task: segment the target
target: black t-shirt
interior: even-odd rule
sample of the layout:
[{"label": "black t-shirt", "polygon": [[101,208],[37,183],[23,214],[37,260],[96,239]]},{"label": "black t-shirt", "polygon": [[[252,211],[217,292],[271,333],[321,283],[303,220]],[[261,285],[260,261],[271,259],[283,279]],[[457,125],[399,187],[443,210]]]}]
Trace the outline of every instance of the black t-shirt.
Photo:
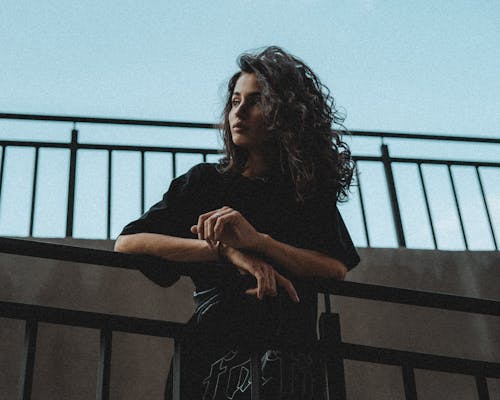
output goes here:
[{"label": "black t-shirt", "polygon": [[[122,235],[144,232],[156,233],[187,238],[195,238],[189,228],[197,222],[199,215],[226,206],[237,210],[260,232],[267,233],[277,240],[298,247],[322,252],[340,260],[350,269],[357,265],[359,258],[334,200],[320,195],[301,204],[296,202],[292,188],[276,173],[266,179],[250,179],[241,175],[228,173],[219,173],[215,164],[205,164],[196,165],[187,173],[173,180],[163,199],[137,220],[124,227]],[[308,355],[316,339],[317,295],[287,271],[270,261],[271,265],[292,281],[299,295],[300,303],[293,303],[286,292],[280,290],[277,297],[266,297],[261,301],[244,293],[244,288],[238,286],[230,273],[218,274],[208,270],[192,277],[196,288],[195,296],[196,310],[190,322],[191,332],[184,347],[190,348],[185,355],[183,374],[191,374],[193,380],[201,381],[200,390],[209,398],[227,398],[215,396],[221,389],[220,374],[211,379],[215,366],[223,362],[233,362],[233,368],[226,365],[224,370],[234,370],[235,365],[243,369],[246,361],[239,349],[248,348],[263,341],[278,340],[293,349],[302,349],[299,353],[292,351],[294,360],[305,357],[314,363]],[[246,398],[240,371],[238,380],[228,372],[224,390],[231,399]],[[264,355],[270,365],[279,358],[282,370],[284,357],[275,352]],[[311,372],[310,366],[303,360],[299,364]],[[192,398],[206,398],[190,391]],[[238,274],[235,267],[228,267],[228,271]],[[161,275],[152,278],[161,284]],[[307,399],[307,395],[298,398]]]}]

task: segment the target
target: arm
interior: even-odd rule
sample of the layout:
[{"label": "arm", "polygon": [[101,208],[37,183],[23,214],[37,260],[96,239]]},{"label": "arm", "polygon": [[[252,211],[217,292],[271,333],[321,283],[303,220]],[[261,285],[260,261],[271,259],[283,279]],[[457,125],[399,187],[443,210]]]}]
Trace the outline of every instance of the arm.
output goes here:
[{"label": "arm", "polygon": [[224,248],[231,248],[243,249],[259,253],[299,276],[322,277],[343,280],[347,272],[346,266],[340,261],[334,258],[316,251],[295,247],[278,241],[266,234],[260,233],[238,212],[228,207],[224,207],[199,216],[198,225],[192,227],[193,233],[197,233],[199,239],[204,239],[212,245],[218,241],[224,244]]},{"label": "arm", "polygon": [[128,235],[120,235],[115,242],[114,250],[118,252],[144,254],[160,257],[173,261],[190,262],[209,262],[216,261],[218,257],[217,248],[210,246],[208,242],[204,240],[180,238],[166,235],[151,233],[137,233]]},{"label": "arm", "polygon": [[[274,239],[270,235],[258,233],[259,239],[253,247],[247,249],[263,255],[267,258],[272,260],[281,266],[298,276],[311,277],[319,277],[332,278],[340,280],[344,280],[347,273],[347,268],[341,261],[316,251],[295,247]],[[227,253],[223,252],[224,256]]]},{"label": "arm", "polygon": [[[147,233],[139,233],[128,235],[120,235],[115,242],[114,250],[118,252],[146,254],[164,258],[172,261],[191,262],[213,262],[218,260],[218,250],[216,246],[211,246],[206,240],[180,238],[166,235]],[[300,302],[297,293],[291,282],[276,271],[268,263],[253,255],[247,254],[236,249],[225,248],[225,257],[234,265],[242,271],[253,275],[257,281],[257,287],[246,291],[247,294],[254,295],[261,299],[266,295],[277,296],[277,285],[284,287],[294,302]]]},{"label": "arm", "polygon": [[286,268],[298,276],[303,276],[332,278],[340,280],[344,280],[347,273],[347,268],[341,261],[316,251],[299,248],[280,242],[265,234],[259,233],[260,239],[254,250],[266,256],[285,268]]}]

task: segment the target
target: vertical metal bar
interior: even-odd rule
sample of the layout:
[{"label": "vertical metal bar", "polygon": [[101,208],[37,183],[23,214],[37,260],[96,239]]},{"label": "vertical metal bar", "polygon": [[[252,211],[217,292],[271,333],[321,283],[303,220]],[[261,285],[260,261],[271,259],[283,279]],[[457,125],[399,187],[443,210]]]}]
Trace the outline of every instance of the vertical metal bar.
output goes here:
[{"label": "vertical metal bar", "polygon": [[325,313],[331,313],[331,303],[330,294],[328,293],[324,293]]},{"label": "vertical metal bar", "polygon": [[491,233],[495,248],[498,252],[498,245],[493,227],[490,214],[488,205],[487,203],[483,185],[478,166],[475,166],[477,176],[484,205]]},{"label": "vertical metal bar", "polygon": [[434,227],[433,221],[430,209],[430,206],[427,193],[425,182],[423,176],[421,165],[421,163],[418,163],[418,168],[420,179],[420,181],[422,186],[427,213],[428,218],[430,225],[433,241],[435,250],[436,248],[437,250],[437,242]]},{"label": "vertical metal bar", "polygon": [[100,332],[100,352],[98,368],[96,400],[109,400],[110,373],[111,365],[112,339],[112,331],[107,328],[103,328]]},{"label": "vertical metal bar", "polygon": [[391,162],[388,146],[384,144],[381,145],[382,159],[383,163],[391,202],[391,207],[393,216],[394,224],[396,231],[398,243],[398,247],[406,247],[405,239],[404,234],[399,206],[395,186],[394,179]]},{"label": "vertical metal bar", "polygon": [[112,189],[112,150],[108,150],[108,182],[107,205],[107,239],[110,239],[111,235],[111,211]]},{"label": "vertical metal bar", "polygon": [[476,383],[476,387],[478,392],[479,400],[490,400],[489,392],[486,377],[482,376],[477,376],[475,377]]},{"label": "vertical metal bar", "polygon": [[251,400],[260,400],[260,384],[261,380],[260,367],[261,369],[260,362],[260,358],[259,353],[253,352],[250,357],[251,363],[250,367],[251,377]]},{"label": "vertical metal bar", "polygon": [[33,175],[32,190],[31,208],[30,215],[30,220],[29,237],[33,237],[34,220],[34,216],[36,200],[37,177],[38,173],[39,150],[39,149],[38,145],[35,149],[34,173]]},{"label": "vertical metal bar", "polygon": [[72,133],[70,152],[70,168],[69,172],[68,193],[67,211],[66,232],[66,237],[72,237],[73,233],[74,206],[75,202],[75,189],[76,169],[76,165],[78,142],[78,130],[73,126]]},{"label": "vertical metal bar", "polygon": [[358,184],[358,190],[360,201],[360,205],[362,214],[364,229],[366,239],[367,243],[367,247],[370,247],[370,239],[368,230],[367,226],[367,222],[364,204],[362,191],[361,187],[361,183],[357,166],[356,167],[355,171],[356,175],[356,179]]},{"label": "vertical metal bar", "polygon": [[141,151],[141,215],[144,213],[145,209],[145,155],[144,151]]},{"label": "vertical metal bar", "polygon": [[405,400],[417,400],[417,395],[415,379],[414,370],[413,368],[407,365],[402,366],[403,379],[405,394]]},{"label": "vertical metal bar", "polygon": [[342,344],[340,321],[339,314],[333,313],[322,313],[319,320],[320,343],[326,346],[323,352],[325,359],[324,364],[325,380],[327,388],[327,400],[346,400],[346,389],[344,368],[343,359],[334,350],[339,349]]},{"label": "vertical metal bar", "polygon": [[6,156],[7,146],[2,146],[2,155],[0,163],[0,200],[1,202],[1,197],[3,182],[4,168],[4,164]]},{"label": "vertical metal bar", "polygon": [[207,154],[205,153],[203,153],[203,162],[206,163],[207,161]]},{"label": "vertical metal bar", "polygon": [[181,345],[179,339],[174,339],[174,345],[173,366],[172,364],[173,372],[173,400],[180,400],[180,392],[181,384],[180,386],[181,374]]},{"label": "vertical metal bar", "polygon": [[450,180],[455,202],[456,207],[458,214],[461,230],[466,250],[468,250],[468,244],[465,232],[461,211],[455,186],[450,164],[447,164],[447,167]]},{"label": "vertical metal bar", "polygon": [[33,237],[33,225],[35,218],[36,193],[36,185],[38,177],[38,154],[40,150],[38,146],[36,146],[35,149],[35,168],[33,172],[33,185],[31,189],[31,202],[30,225],[30,237]]},{"label": "vertical metal bar", "polygon": [[37,336],[38,322],[35,320],[26,320],[25,333],[23,353],[21,365],[20,387],[19,398],[21,400],[28,400],[31,398],[32,386],[34,371],[34,367],[36,348]]},{"label": "vertical metal bar", "polygon": [[174,180],[177,176],[176,159],[176,153],[174,152],[172,152],[172,176]]}]

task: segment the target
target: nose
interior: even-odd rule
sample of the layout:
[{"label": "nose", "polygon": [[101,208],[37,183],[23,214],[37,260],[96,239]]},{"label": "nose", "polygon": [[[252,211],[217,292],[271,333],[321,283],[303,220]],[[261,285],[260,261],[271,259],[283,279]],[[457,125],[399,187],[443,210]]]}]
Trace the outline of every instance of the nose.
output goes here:
[{"label": "nose", "polygon": [[244,118],[247,114],[248,109],[245,101],[242,101],[238,106],[235,111],[235,116],[236,116],[241,119],[242,118]]}]

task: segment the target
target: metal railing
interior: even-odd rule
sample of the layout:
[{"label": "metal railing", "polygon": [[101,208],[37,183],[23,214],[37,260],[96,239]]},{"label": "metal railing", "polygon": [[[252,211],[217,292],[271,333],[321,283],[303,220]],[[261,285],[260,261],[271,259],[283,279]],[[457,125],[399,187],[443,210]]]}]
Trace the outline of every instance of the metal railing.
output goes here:
[{"label": "metal railing", "polygon": [[[112,178],[113,156],[121,152],[135,152],[140,154],[140,211],[145,212],[145,153],[168,153],[172,156],[171,166],[172,176],[177,177],[177,154],[198,154],[202,156],[203,161],[207,161],[207,156],[220,154],[217,149],[200,148],[99,144],[79,143],[77,124],[102,124],[138,126],[146,126],[162,128],[217,129],[217,125],[206,123],[179,122],[129,119],[100,118],[0,113],[0,119],[17,120],[46,121],[72,124],[70,142],[53,142],[9,140],[0,140],[2,155],[0,162],[0,202],[2,198],[3,178],[5,174],[5,160],[9,148],[15,147],[34,148],[35,154],[28,236],[33,237],[38,180],[39,160],[39,149],[44,148],[66,149],[70,154],[68,183],[67,188],[67,209],[60,212],[66,212],[66,237],[72,237],[74,232],[74,222],[77,158],[80,150],[98,150],[107,152],[107,198],[106,237],[111,238],[111,226]],[[385,176],[397,245],[405,248],[407,244],[401,209],[401,202],[397,194],[393,168],[394,164],[417,165],[418,174],[434,248],[439,248],[435,224],[436,216],[432,215],[429,194],[422,170],[422,166],[437,165],[446,166],[453,195],[454,206],[458,216],[460,233],[466,250],[470,248],[463,213],[463,205],[461,205],[452,171],[454,167],[463,166],[474,168],[477,181],[480,189],[481,201],[480,207],[485,212],[490,237],[495,250],[499,250],[497,233],[492,215],[493,204],[489,204],[485,191],[485,183],[480,172],[482,168],[500,168],[500,162],[453,160],[422,158],[392,157],[387,144],[382,143],[379,156],[354,155],[355,162],[375,162],[383,165]],[[367,137],[385,139],[404,139],[440,142],[482,143],[492,145],[500,145],[500,139],[491,138],[374,132],[352,131],[353,137]],[[356,178],[363,232],[368,248],[372,243],[367,223],[366,196],[364,189],[363,178],[357,174]]]},{"label": "metal railing", "polygon": [[[417,392],[414,370],[420,369],[456,373],[474,376],[479,399],[486,400],[490,398],[486,378],[500,378],[500,363],[474,360],[368,346],[342,342],[339,315],[331,312],[330,294],[336,295],[472,313],[500,316],[500,301],[466,297],[447,294],[388,287],[377,285],[321,279],[309,279],[309,284],[319,293],[323,293],[325,298],[325,312],[320,316],[319,349],[324,356],[324,363],[328,400],[346,400],[346,391],[343,360],[348,359],[401,367],[406,400],[417,400]],[[20,394],[21,399],[30,400],[36,350],[37,328],[39,322],[86,327],[100,330],[101,342],[98,370],[98,382],[96,399],[109,399],[110,364],[113,332],[119,331],[174,338],[175,342],[173,391],[175,400],[180,399],[180,371],[181,355],[179,341],[183,334],[184,324],[167,321],[159,321],[23,304],[12,302],[0,302],[0,317],[18,319],[26,321]],[[160,267],[166,268],[170,273],[169,279],[173,283],[182,275],[193,276],[200,268],[206,270],[207,266],[193,263],[171,263],[153,257],[123,254],[106,251],[16,239],[0,238],[0,252],[11,254],[130,269],[140,269],[144,272]],[[259,354],[253,352],[251,360],[251,391],[253,400],[258,400],[260,396],[260,381]]]}]

